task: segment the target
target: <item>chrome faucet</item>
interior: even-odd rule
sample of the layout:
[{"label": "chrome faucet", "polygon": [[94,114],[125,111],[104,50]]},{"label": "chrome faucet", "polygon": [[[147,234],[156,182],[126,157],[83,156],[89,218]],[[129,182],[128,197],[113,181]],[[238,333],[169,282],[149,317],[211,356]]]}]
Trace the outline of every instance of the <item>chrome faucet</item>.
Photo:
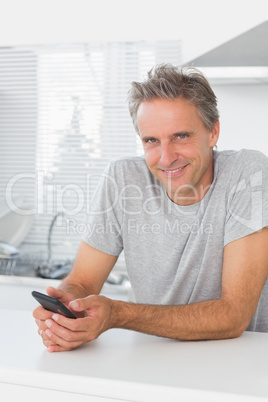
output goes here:
[{"label": "chrome faucet", "polygon": [[51,264],[52,262],[52,257],[51,259],[52,252],[51,241],[53,229],[56,222],[59,216],[65,217],[64,216],[66,215],[62,212],[58,212],[53,218],[50,224],[48,235],[47,243],[48,251],[48,260],[47,258],[48,264]]},{"label": "chrome faucet", "polygon": [[47,242],[47,246],[48,254],[46,262],[38,265],[36,269],[38,275],[44,278],[56,279],[60,279],[67,275],[71,271],[72,265],[71,261],[67,260],[62,263],[54,263],[52,257],[52,245],[51,243],[53,231],[54,226],[59,216],[64,217],[66,215],[62,212],[58,212],[58,213],[54,215],[50,224],[48,234]]}]

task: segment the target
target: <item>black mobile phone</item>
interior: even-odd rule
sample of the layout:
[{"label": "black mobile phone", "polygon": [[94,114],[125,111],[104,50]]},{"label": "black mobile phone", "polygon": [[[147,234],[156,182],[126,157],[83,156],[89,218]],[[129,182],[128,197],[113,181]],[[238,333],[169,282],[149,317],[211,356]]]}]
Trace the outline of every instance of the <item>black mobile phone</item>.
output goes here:
[{"label": "black mobile phone", "polygon": [[75,319],[76,318],[77,318],[69,309],[58,300],[45,294],[36,291],[32,291],[32,296],[46,309],[53,312],[62,314],[66,317]]}]

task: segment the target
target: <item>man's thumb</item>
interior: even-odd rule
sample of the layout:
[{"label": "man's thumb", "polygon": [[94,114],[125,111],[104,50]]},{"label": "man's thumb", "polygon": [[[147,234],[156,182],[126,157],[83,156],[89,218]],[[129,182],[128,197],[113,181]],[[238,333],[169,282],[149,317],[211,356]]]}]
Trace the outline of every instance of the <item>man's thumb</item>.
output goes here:
[{"label": "man's thumb", "polygon": [[87,298],[84,298],[80,299],[76,299],[70,302],[69,305],[70,308],[75,311],[82,311],[87,309],[88,307],[88,303],[86,301]]}]

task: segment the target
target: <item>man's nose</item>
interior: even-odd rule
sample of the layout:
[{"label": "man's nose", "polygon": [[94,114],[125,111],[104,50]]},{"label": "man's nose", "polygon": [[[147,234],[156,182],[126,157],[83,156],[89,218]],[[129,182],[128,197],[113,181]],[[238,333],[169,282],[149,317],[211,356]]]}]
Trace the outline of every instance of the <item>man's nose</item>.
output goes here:
[{"label": "man's nose", "polygon": [[167,167],[171,166],[173,162],[177,159],[177,151],[175,148],[174,144],[166,143],[162,143],[161,146],[161,153],[160,162],[163,167]]}]

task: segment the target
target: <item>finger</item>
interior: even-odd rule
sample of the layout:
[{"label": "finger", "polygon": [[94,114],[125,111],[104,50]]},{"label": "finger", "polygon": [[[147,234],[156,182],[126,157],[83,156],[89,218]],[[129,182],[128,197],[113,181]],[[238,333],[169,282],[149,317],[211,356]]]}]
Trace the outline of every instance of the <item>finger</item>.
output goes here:
[{"label": "finger", "polygon": [[85,342],[82,340],[67,340],[63,338],[62,338],[53,332],[49,329],[48,328],[45,332],[48,337],[49,337],[51,342],[61,347],[65,350],[71,350],[79,346]]},{"label": "finger", "polygon": [[[41,330],[39,327],[38,332],[38,333],[42,339],[43,343],[46,347],[53,346],[55,346],[56,345],[46,333],[45,330]],[[46,328],[47,330],[47,327]]]},{"label": "finger", "polygon": [[52,344],[48,346],[47,349],[47,350],[49,353],[58,352],[68,351],[72,349],[67,349],[59,345]]},{"label": "finger", "polygon": [[47,290],[47,294],[50,296],[55,298],[60,301],[65,305],[68,307],[69,302],[72,300],[73,300],[73,296],[59,289],[57,289],[53,287],[48,287]]},{"label": "finger", "polygon": [[46,325],[44,320],[40,320],[36,319],[35,321],[38,327],[38,333],[40,333],[40,331],[44,331],[48,328],[47,325]]},{"label": "finger", "polygon": [[57,345],[49,339],[43,339],[43,343],[45,347],[46,346],[48,348],[58,346],[60,345]]},{"label": "finger", "polygon": [[48,337],[45,331],[49,328],[47,327],[43,330],[39,328],[38,331],[38,333],[43,339],[50,340],[50,339],[49,335]]},{"label": "finger", "polygon": [[[54,334],[68,342],[82,341],[84,342],[87,338],[87,333],[84,331],[79,330],[79,326],[77,327],[73,330],[60,325],[53,320],[46,320],[45,324],[46,324],[49,329],[48,331],[45,331],[47,335],[51,337],[49,330]],[[57,338],[52,338],[55,339]]]},{"label": "finger", "polygon": [[[45,332],[45,330],[42,330],[39,326],[38,331],[38,333],[40,336],[45,347],[50,348],[50,347],[54,348],[52,347],[57,347],[57,345],[53,342],[52,342],[50,338]],[[45,324],[45,329],[47,329],[47,327]]]},{"label": "finger", "polygon": [[[82,330],[80,328],[81,323],[78,321],[76,320],[80,320],[78,318],[74,319],[71,319],[66,317],[61,314],[53,314],[51,318],[53,321],[62,327],[74,331],[78,331]],[[47,321],[51,321],[50,319]]]},{"label": "finger", "polygon": [[55,287],[49,286],[46,290],[48,295],[57,299],[59,299],[63,297],[64,293],[62,290],[54,288]]},{"label": "finger", "polygon": [[[51,318],[52,320],[62,327],[63,327],[74,332],[86,332],[92,326],[90,323],[90,317],[85,317],[73,319],[68,318],[60,314],[53,314]],[[48,319],[49,323],[50,319]]]},{"label": "finger", "polygon": [[[91,316],[81,318],[73,319],[69,319],[59,314],[55,314],[52,318],[54,322],[55,321],[63,328],[69,331],[73,334],[72,338],[68,338],[67,334],[67,338],[64,332],[55,332],[65,337],[65,339],[76,340],[81,339],[84,343],[89,342],[97,338],[100,334],[102,332],[101,327],[94,317],[89,317]],[[54,332],[54,328],[51,324],[51,328]]]},{"label": "finger", "polygon": [[83,311],[91,307],[94,302],[97,301],[100,296],[92,295],[91,295],[84,298],[76,299],[72,301],[70,301],[69,306],[72,310],[79,312]]},{"label": "finger", "polygon": [[41,322],[42,320],[45,321],[47,319],[51,318],[54,313],[50,311],[45,309],[41,306],[39,306],[34,310],[32,314],[35,319],[39,319]]},{"label": "finger", "polygon": [[46,325],[44,320],[39,320],[39,325],[38,326],[40,330],[44,330],[47,329],[47,325]]}]

